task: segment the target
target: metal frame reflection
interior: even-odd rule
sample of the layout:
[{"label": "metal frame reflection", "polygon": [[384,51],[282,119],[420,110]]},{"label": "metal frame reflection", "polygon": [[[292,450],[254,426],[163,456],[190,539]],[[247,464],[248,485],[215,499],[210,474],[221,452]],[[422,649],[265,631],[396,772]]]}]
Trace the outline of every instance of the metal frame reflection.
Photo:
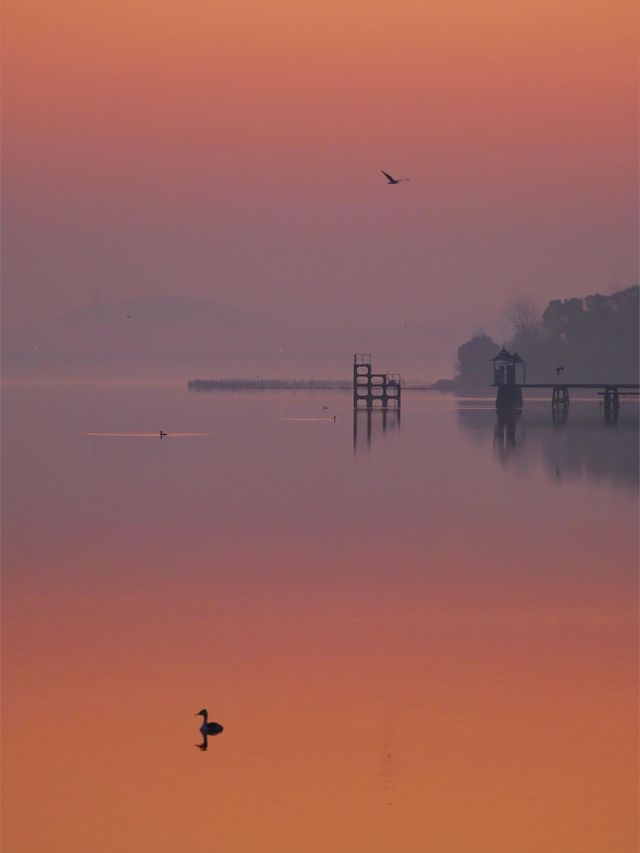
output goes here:
[{"label": "metal frame reflection", "polygon": [[[356,453],[359,445],[363,445],[363,438],[365,439],[366,447],[370,449],[373,434],[380,433],[384,434],[401,429],[401,410],[397,408],[384,409],[380,408],[371,409],[353,408],[353,452]],[[364,431],[362,420],[366,420],[366,425]]]}]

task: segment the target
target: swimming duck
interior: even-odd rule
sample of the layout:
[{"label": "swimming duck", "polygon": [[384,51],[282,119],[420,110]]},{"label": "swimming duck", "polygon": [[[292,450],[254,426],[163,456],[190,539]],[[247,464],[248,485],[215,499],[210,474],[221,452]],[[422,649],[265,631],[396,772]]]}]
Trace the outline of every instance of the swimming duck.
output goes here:
[{"label": "swimming duck", "polygon": [[200,711],[195,716],[201,715],[203,718],[203,722],[200,728],[201,733],[204,735],[217,735],[223,731],[223,726],[216,722],[208,722],[208,712],[205,708]]}]

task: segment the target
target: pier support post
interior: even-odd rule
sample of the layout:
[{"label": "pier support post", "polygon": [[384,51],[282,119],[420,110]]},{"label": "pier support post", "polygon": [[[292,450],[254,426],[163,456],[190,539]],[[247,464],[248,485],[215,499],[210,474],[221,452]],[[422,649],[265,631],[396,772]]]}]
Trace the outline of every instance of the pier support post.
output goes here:
[{"label": "pier support post", "polygon": [[606,386],[604,393],[604,411],[605,423],[614,425],[617,424],[620,406],[619,393],[618,388],[614,386]]},{"label": "pier support post", "polygon": [[523,398],[521,386],[514,384],[504,384],[498,386],[495,408],[498,410],[515,410],[522,409],[523,403]]},{"label": "pier support post", "polygon": [[552,408],[560,407],[568,408],[569,404],[569,388],[565,385],[556,385],[553,387],[552,398]]},{"label": "pier support post", "polygon": [[604,406],[606,411],[619,410],[620,405],[618,387],[606,386],[604,394]]}]

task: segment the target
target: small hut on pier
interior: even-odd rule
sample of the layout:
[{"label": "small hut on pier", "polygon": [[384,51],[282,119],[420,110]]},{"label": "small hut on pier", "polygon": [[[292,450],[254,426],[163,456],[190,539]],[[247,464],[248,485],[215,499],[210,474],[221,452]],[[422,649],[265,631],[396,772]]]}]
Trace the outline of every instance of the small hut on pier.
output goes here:
[{"label": "small hut on pier", "polygon": [[500,409],[506,408],[513,409],[522,407],[522,394],[521,385],[526,384],[526,365],[523,359],[516,353],[510,353],[504,346],[492,360],[493,366],[493,385],[498,388],[496,407]]},{"label": "small hut on pier", "polygon": [[493,364],[493,386],[514,385],[526,384],[526,365],[523,359],[516,353],[511,354],[504,346],[497,355],[491,360]]}]

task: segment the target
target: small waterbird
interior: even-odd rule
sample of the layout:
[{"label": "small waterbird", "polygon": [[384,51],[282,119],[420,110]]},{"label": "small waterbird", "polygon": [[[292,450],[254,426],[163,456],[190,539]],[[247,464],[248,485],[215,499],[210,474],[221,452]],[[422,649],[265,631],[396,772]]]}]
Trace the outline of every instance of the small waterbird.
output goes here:
[{"label": "small waterbird", "polygon": [[160,429],[159,435],[161,439],[166,436],[167,436],[167,433],[161,430]]},{"label": "small waterbird", "polygon": [[411,178],[406,178],[396,179],[389,174],[384,171],[385,170],[380,170],[387,180],[387,184],[397,184],[404,181],[409,181]]},{"label": "small waterbird", "polygon": [[203,722],[200,728],[200,732],[205,736],[210,735],[215,735],[220,734],[223,730],[223,726],[216,722],[208,722],[208,713],[207,709],[203,709],[197,713],[196,716],[203,716]]}]

